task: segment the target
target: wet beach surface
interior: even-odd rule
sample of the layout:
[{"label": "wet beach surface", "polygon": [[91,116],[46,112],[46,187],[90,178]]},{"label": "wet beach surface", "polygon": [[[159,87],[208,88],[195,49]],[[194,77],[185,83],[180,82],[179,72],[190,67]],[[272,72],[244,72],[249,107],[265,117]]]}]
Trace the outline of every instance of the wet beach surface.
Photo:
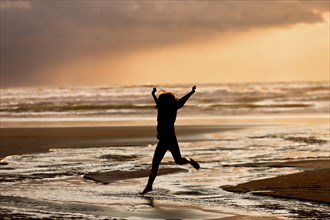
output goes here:
[{"label": "wet beach surface", "polygon": [[[156,178],[153,191],[143,196],[139,194],[146,184],[156,140],[149,142],[149,128],[140,131],[145,139],[134,145],[134,138],[127,134],[120,137],[120,144],[108,141],[95,143],[88,141],[83,147],[75,146],[62,148],[57,142],[49,146],[50,151],[8,156],[1,160],[0,171],[0,217],[9,218],[94,219],[221,219],[304,219],[308,218],[319,219],[330,218],[329,204],[320,202],[259,195],[251,193],[234,193],[223,190],[222,186],[235,185],[257,180],[298,173],[310,169],[318,169],[317,164],[324,163],[329,160],[329,126],[326,118],[322,124],[304,120],[298,123],[289,123],[256,126],[255,122],[249,122],[250,126],[240,126],[236,124],[234,129],[209,130],[195,133],[192,139],[188,134],[192,128],[186,125],[178,138],[183,156],[191,157],[200,162],[201,168],[198,172],[189,166],[179,166],[173,163],[172,156],[168,152],[160,167],[167,171]],[[103,184],[84,177],[97,174],[109,180]],[[292,166],[292,162],[306,164],[306,159],[308,166]],[[33,142],[21,142],[21,145],[34,143]]]}]

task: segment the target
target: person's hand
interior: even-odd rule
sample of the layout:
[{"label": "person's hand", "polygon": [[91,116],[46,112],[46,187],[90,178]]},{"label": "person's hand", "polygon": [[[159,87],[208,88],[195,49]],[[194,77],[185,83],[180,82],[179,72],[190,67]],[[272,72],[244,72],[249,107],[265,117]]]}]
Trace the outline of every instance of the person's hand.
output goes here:
[{"label": "person's hand", "polygon": [[157,90],[155,87],[154,87],[152,91],[152,94],[155,94]]},{"label": "person's hand", "polygon": [[195,84],[192,88],[192,91],[195,92],[196,88]]}]

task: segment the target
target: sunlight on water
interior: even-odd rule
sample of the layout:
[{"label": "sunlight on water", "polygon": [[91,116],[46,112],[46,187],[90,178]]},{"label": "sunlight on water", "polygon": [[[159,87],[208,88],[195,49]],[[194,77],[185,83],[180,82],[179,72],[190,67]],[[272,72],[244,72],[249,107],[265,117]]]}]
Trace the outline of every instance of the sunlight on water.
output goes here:
[{"label": "sunlight on water", "polygon": [[[45,153],[10,156],[1,161],[9,164],[2,167],[0,178],[1,196],[10,198],[19,205],[18,212],[27,213],[32,216],[90,218],[94,217],[95,213],[126,218],[130,216],[138,216],[142,209],[145,217],[150,215],[152,219],[156,215],[152,205],[165,212],[176,212],[174,208],[168,207],[169,204],[175,204],[188,212],[182,217],[191,219],[225,217],[227,213],[235,213],[241,215],[275,216],[294,218],[297,214],[297,210],[303,210],[308,213],[316,210],[324,215],[329,212],[327,206],[314,203],[303,202],[292,200],[281,200],[265,197],[261,200],[258,196],[247,194],[236,194],[224,191],[219,186],[237,184],[252,180],[299,172],[300,168],[279,168],[244,166],[239,165],[250,163],[284,161],[296,159],[317,159],[328,157],[329,136],[327,124],[310,126],[294,125],[268,126],[224,133],[223,138],[210,141],[188,142],[181,142],[181,150],[184,155],[200,161],[201,167],[199,172],[187,166],[183,167],[187,172],[161,176],[157,177],[153,191],[146,197],[142,197],[138,194],[142,189],[148,178],[136,178],[117,181],[106,185],[84,180],[83,175],[93,172],[120,171],[129,171],[149,168],[155,145],[123,147],[116,147],[80,148],[56,149],[56,145],[50,152]],[[172,162],[169,152],[164,159],[161,168],[178,166]],[[190,210],[186,207],[205,207],[206,211]],[[21,196],[27,200],[20,200]],[[42,205],[39,201],[46,201]],[[42,208],[45,213],[38,210]],[[71,213],[73,206],[75,211]]]},{"label": "sunlight on water", "polygon": [[[151,116],[155,111],[154,104],[150,94],[153,86],[93,86],[91,87],[35,88],[15,88],[1,89],[1,99],[0,116],[3,118],[20,118],[53,117],[57,118],[78,117],[100,117]],[[329,101],[329,82],[316,82],[296,83],[263,83],[231,84],[218,84],[210,85],[206,84],[198,85],[196,93],[186,106],[184,110],[180,111],[180,115],[198,115],[202,116],[233,115],[262,115],[266,114],[327,113],[330,106]],[[186,85],[177,85],[173,86],[159,86],[165,89],[173,92],[180,97],[189,92],[190,87]]]},{"label": "sunlight on water", "polygon": [[[146,196],[139,195],[146,183],[147,177],[118,179],[106,185],[87,180],[82,176],[95,172],[124,172],[150,169],[155,144],[150,143],[123,145],[97,145],[92,142],[83,148],[62,148],[54,143],[50,152],[8,156],[0,162],[0,214],[25,218],[78,219],[106,219],[110,216],[127,219],[156,219],[171,218],[194,219],[217,219],[235,216],[251,216],[291,218],[302,218],[315,215],[330,218],[327,205],[310,202],[262,197],[251,194],[238,194],[222,190],[221,186],[238,184],[253,180],[300,172],[302,168],[275,167],[259,166],[255,164],[299,160],[329,158],[329,145],[330,141],[329,126],[325,121],[329,119],[330,100],[329,91],[329,82],[285,83],[206,84],[197,86],[196,93],[179,113],[177,125],[226,125],[226,129],[204,136],[203,140],[179,139],[182,154],[200,162],[201,169],[197,171],[188,166],[183,166],[181,172],[158,176],[154,185],[154,190]],[[1,128],[26,126],[27,127],[122,126],[156,125],[156,110],[151,94],[152,86],[104,86],[49,88],[19,88],[1,89],[0,106]],[[192,89],[187,85],[159,86],[181,97]],[[161,163],[161,168],[177,168],[169,152]]]}]

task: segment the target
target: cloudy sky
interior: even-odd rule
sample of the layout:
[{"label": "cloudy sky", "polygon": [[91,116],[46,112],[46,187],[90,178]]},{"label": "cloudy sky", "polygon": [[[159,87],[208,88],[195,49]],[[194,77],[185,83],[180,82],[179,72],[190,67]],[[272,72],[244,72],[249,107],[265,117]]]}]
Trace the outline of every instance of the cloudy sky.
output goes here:
[{"label": "cloudy sky", "polygon": [[1,0],[1,86],[80,85],[105,84],[154,84],[177,83],[200,83],[284,81],[329,80],[329,0],[324,0],[240,0],[198,1],[146,1],[93,0],[76,1],[55,0],[39,1]]}]

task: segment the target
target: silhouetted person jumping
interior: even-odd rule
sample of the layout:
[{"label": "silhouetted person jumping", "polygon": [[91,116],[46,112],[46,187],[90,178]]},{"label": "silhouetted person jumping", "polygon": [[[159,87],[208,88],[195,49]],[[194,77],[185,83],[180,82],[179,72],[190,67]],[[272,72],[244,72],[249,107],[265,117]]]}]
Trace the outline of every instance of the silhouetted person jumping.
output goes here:
[{"label": "silhouetted person jumping", "polygon": [[182,165],[190,163],[194,168],[198,170],[200,166],[197,162],[190,158],[190,159],[181,156],[179,146],[176,138],[174,124],[176,120],[177,110],[183,107],[186,102],[195,91],[196,86],[192,86],[192,91],[187,94],[180,99],[176,98],[174,94],[169,92],[164,92],[157,98],[155,94],[157,90],[153,87],[152,95],[155,101],[158,112],[157,119],[157,138],[159,141],[155,150],[152,163],[152,168],[147,185],[142,194],[152,191],[152,186],[155,179],[157,175],[159,166],[167,150],[171,152],[176,164]]}]

